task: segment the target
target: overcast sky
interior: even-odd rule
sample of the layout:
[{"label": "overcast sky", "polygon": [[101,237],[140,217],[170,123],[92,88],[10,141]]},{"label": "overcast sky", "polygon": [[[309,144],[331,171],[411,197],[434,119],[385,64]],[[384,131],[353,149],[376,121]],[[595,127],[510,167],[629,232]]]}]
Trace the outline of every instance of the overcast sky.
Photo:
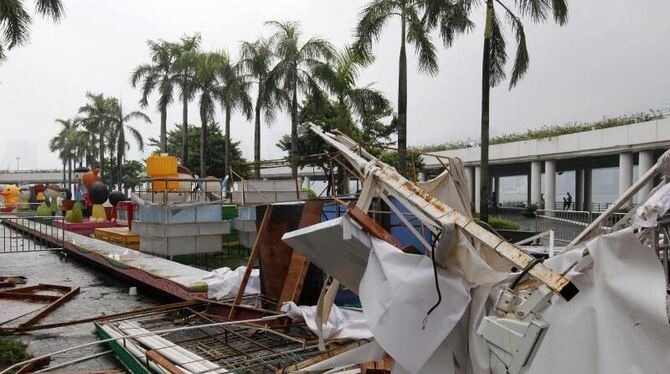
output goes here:
[{"label": "overcast sky", "polygon": [[[60,167],[60,162],[48,149],[48,141],[59,130],[53,119],[73,117],[88,91],[122,97],[125,109],[137,109],[140,93],[128,84],[133,67],[148,60],[147,39],[175,40],[185,33],[201,32],[203,50],[225,50],[236,57],[240,41],[254,39],[270,32],[262,23],[267,20],[295,20],[301,23],[305,36],[317,35],[328,38],[338,48],[350,42],[359,11],[365,2],[360,0],[229,0],[225,1],[129,0],[102,1],[64,0],[67,15],[59,25],[35,17],[30,44],[10,51],[7,61],[0,66],[0,169],[14,169],[19,156],[21,169]],[[564,28],[550,22],[538,25],[528,24],[526,29],[531,62],[528,74],[512,92],[503,84],[491,92],[491,127],[493,135],[551,124],[598,119],[605,116],[670,107],[670,0],[571,0],[569,22]],[[408,107],[408,141],[410,145],[430,144],[479,137],[482,31],[479,26],[471,33],[460,38],[451,49],[439,49],[440,73],[435,78],[417,72],[414,57],[409,48]],[[389,24],[375,50],[377,61],[362,74],[361,84],[374,83],[396,103],[399,26],[397,21]],[[262,158],[276,158],[284,155],[275,145],[279,137],[290,130],[289,118],[282,114],[270,128],[263,127]],[[236,116],[232,124],[232,137],[241,141],[245,157],[253,158],[253,125]],[[154,124],[136,124],[146,138],[158,136],[159,116],[153,104],[146,109]],[[181,121],[181,106],[175,103],[168,112],[168,128]],[[192,103],[189,117],[193,123],[199,123],[196,106]],[[480,25],[483,14],[480,8],[476,20]],[[141,153],[133,152],[132,157],[141,157]],[[219,110],[216,119],[223,120]]]}]

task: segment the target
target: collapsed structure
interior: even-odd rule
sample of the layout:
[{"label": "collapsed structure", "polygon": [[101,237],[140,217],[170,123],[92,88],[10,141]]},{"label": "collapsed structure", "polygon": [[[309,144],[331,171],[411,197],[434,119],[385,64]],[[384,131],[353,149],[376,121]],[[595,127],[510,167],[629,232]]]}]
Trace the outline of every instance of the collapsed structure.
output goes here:
[{"label": "collapsed structure", "polygon": [[[670,360],[665,353],[670,342],[670,329],[666,307],[668,220],[661,219],[670,207],[670,197],[667,185],[656,189],[643,205],[605,235],[599,235],[599,225],[610,212],[606,212],[560,255],[543,262],[478,225],[470,213],[462,167],[458,160],[451,160],[444,174],[420,187],[407,180],[390,167],[376,159],[348,137],[338,133],[327,133],[313,124],[309,128],[342,154],[345,167],[364,183],[357,203],[341,218],[285,234],[284,241],[300,251],[335,279],[330,287],[337,288],[340,282],[359,295],[367,324],[375,339],[376,353],[384,352],[395,360],[394,372],[486,373],[551,372],[660,372],[666,370]],[[423,246],[418,254],[403,252],[401,247],[374,228],[358,210],[366,213],[373,198],[380,199],[402,218],[403,209],[412,213],[431,234],[424,235],[405,219],[405,223]],[[670,175],[670,159],[667,152],[651,170],[613,204],[612,211],[632,196],[645,183],[657,174]],[[333,292],[325,291],[319,301],[316,312],[328,316]],[[664,253],[665,276],[658,260],[658,253]],[[359,360],[380,358],[361,354]],[[333,367],[352,361],[334,363]],[[633,217],[636,223],[626,226]]]}]

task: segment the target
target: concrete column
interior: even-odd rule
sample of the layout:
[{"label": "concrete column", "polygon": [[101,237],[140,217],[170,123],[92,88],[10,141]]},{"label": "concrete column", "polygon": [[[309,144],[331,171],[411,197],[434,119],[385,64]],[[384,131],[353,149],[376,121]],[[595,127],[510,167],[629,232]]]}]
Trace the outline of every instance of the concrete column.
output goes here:
[{"label": "concrete column", "polygon": [[475,195],[474,204],[474,208],[476,213],[479,213],[481,204],[479,191],[481,190],[481,169],[478,165],[475,168],[475,173],[474,179],[475,181],[474,186],[475,184],[474,197]]},{"label": "concrete column", "polygon": [[585,210],[584,197],[585,192],[584,189],[584,169],[576,169],[575,172],[575,210],[581,210],[579,211]]},{"label": "concrete column", "polygon": [[541,204],[541,167],[541,161],[531,161],[530,182],[530,204],[535,204],[539,207]]},{"label": "concrete column", "polygon": [[302,178],[302,182],[301,184],[302,188],[311,188],[310,177],[308,176],[303,176]]},{"label": "concrete column", "polygon": [[470,204],[470,206],[474,208],[474,197],[475,185],[474,187],[475,179],[475,167],[465,167],[466,177],[468,185],[468,190],[469,194],[468,196]]},{"label": "concrete column", "polygon": [[545,191],[544,195],[545,205],[545,209],[550,210],[555,210],[556,192],[556,164],[555,160],[545,160]]},{"label": "concrete column", "polygon": [[[652,168],[655,162],[654,155],[653,151],[641,151],[639,154],[639,162],[638,167],[639,173],[639,177],[641,177]],[[638,193],[638,201],[641,202],[646,198],[653,188],[653,181],[649,181]]]},{"label": "concrete column", "polygon": [[585,168],[583,171],[583,210],[587,211],[591,211],[592,207],[592,168]]},{"label": "concrete column", "polygon": [[500,177],[496,175],[493,179],[493,183],[495,196],[495,201],[492,203],[494,204],[493,209],[496,210],[501,200],[500,191]]},{"label": "concrete column", "polygon": [[[619,154],[619,196],[623,194],[633,183],[633,153],[627,152]],[[629,205],[630,203],[629,201],[625,206]]]}]

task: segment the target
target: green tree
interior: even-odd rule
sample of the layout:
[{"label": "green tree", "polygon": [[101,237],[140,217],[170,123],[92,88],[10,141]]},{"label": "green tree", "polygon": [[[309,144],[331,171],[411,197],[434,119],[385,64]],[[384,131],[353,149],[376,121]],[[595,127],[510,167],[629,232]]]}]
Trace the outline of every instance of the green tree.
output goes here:
[{"label": "green tree", "polygon": [[[0,35],[0,62],[4,61],[6,57],[5,51],[25,44],[29,41],[30,25],[32,22],[32,18],[26,9],[23,1],[19,0],[0,0],[0,30],[2,31]],[[64,8],[61,0],[35,0],[35,10],[38,15],[50,18],[55,22],[59,22],[64,14]]]},{"label": "green tree", "polygon": [[257,89],[257,94],[254,107],[254,168],[255,178],[260,179],[261,143],[261,112],[265,117],[266,121],[270,124],[274,121],[275,117],[276,111],[281,108],[286,99],[282,90],[277,86],[276,81],[268,79],[275,57],[270,40],[261,38],[254,42],[243,42],[240,51],[241,59],[239,63],[246,74],[250,75],[255,82]]},{"label": "green tree", "polygon": [[[387,22],[393,17],[399,17],[401,26],[400,31],[399,71],[398,84],[398,126],[397,131],[399,164],[401,173],[405,173],[407,141],[407,68],[406,43],[412,44],[418,56],[418,69],[433,76],[439,72],[435,46],[429,32],[430,28],[425,17],[421,15],[431,3],[440,2],[450,2],[446,0],[419,0],[415,1],[401,0],[373,0],[364,7],[355,31],[355,41],[353,47],[357,53],[363,56],[371,55],[373,44],[377,42]],[[455,34],[466,31],[471,24],[469,20],[461,19],[443,26]]]},{"label": "green tree", "polygon": [[[123,182],[122,177],[121,168],[127,152],[131,148],[128,139],[128,135],[133,138],[141,152],[144,148],[144,142],[141,133],[135,128],[128,124],[130,121],[142,121],[146,123],[151,123],[150,118],[142,112],[138,111],[133,111],[128,113],[124,112],[122,104],[115,98],[111,98],[108,119],[111,129],[111,144],[114,145],[116,152],[116,160],[117,180],[119,190]],[[165,149],[165,143],[161,141],[161,148]],[[110,155],[110,162],[112,157]]]},{"label": "green tree", "polygon": [[[534,0],[514,1],[512,6],[508,0],[485,0],[485,22],[482,66],[481,131],[481,179],[480,199],[483,203],[480,208],[480,218],[483,222],[488,220],[488,204],[484,203],[490,200],[491,190],[488,166],[490,89],[506,79],[505,67],[507,60],[506,41],[498,13],[502,13],[507,20],[516,42],[516,50],[509,83],[509,89],[513,88],[526,73],[529,65],[529,58],[524,27],[521,17],[529,17],[532,21],[537,23],[546,21],[551,16],[559,26],[566,25],[568,18],[567,0]],[[427,13],[433,22],[443,22],[451,17],[453,10],[436,2],[434,7],[430,8]]]},{"label": "green tree", "polygon": [[165,153],[166,147],[167,121],[167,108],[174,101],[173,93],[175,85],[178,81],[175,72],[176,68],[175,63],[177,56],[176,52],[178,47],[177,45],[161,40],[157,41],[147,40],[150,52],[150,63],[137,66],[131,76],[131,85],[136,88],[141,82],[142,96],[140,100],[140,105],[145,108],[148,104],[148,98],[152,93],[157,92],[158,96],[157,107],[160,113],[160,119],[161,123],[160,132],[161,151]]},{"label": "green tree", "polygon": [[225,146],[224,165],[225,175],[229,174],[230,147],[231,129],[230,127],[231,115],[234,110],[240,110],[247,120],[251,120],[253,111],[253,106],[249,91],[251,83],[248,81],[246,76],[242,74],[241,67],[239,64],[235,65],[228,63],[220,73],[220,79],[223,83],[219,95],[219,102],[225,113],[225,138],[226,142]]},{"label": "green tree", "polygon": [[[334,57],[334,48],[327,40],[317,37],[313,37],[305,41],[301,40],[301,31],[297,22],[284,22],[270,21],[265,23],[276,30],[271,39],[278,61],[268,77],[273,82],[281,82],[284,90],[288,93],[290,100],[292,155],[297,154],[298,140],[298,93],[302,92],[311,96],[317,104],[326,100],[321,86],[326,82],[327,77],[332,76],[328,62]],[[297,163],[292,158],[292,176],[297,179]]]},{"label": "green tree", "polygon": [[[357,85],[361,69],[368,65],[373,60],[355,53],[352,48],[347,47],[342,51],[337,53],[332,63],[332,77],[327,78],[328,84],[337,101],[340,114],[344,119],[343,123],[354,114],[363,122],[371,119],[370,115],[374,113],[386,116],[390,115],[391,111],[391,104],[383,93],[373,88],[372,84],[361,87]],[[363,127],[371,124],[369,123],[363,123]],[[341,131],[345,130],[340,128]]]},{"label": "green tree", "polygon": [[[63,168],[63,185],[71,185],[72,163],[75,155],[77,119],[56,119],[55,122],[61,126],[57,135],[50,140],[49,145],[50,152],[58,152],[59,158],[61,159]],[[69,179],[66,175],[66,169],[69,164]]]},{"label": "green tree", "polygon": [[208,134],[207,127],[208,123],[214,121],[215,105],[222,95],[223,84],[220,80],[221,75],[229,65],[229,59],[226,53],[210,52],[205,53],[199,53],[195,56],[196,64],[194,87],[195,91],[198,96],[201,125],[200,148],[203,151],[199,153],[200,157],[200,176],[204,178],[208,169],[207,164],[207,158],[209,154],[207,149],[208,143],[207,138]]},{"label": "green tree", "polygon": [[86,94],[87,103],[78,109],[79,114],[82,115],[82,122],[92,140],[96,139],[98,143],[97,151],[98,161],[98,166],[101,170],[101,177],[104,178],[105,165],[104,161],[105,145],[105,138],[108,133],[110,128],[109,123],[109,115],[110,101],[102,94],[94,94],[88,91]]},{"label": "green tree", "polygon": [[197,59],[201,38],[199,33],[191,36],[185,35],[180,40],[175,46],[174,53],[176,57],[175,64],[175,77],[180,89],[180,98],[182,102],[182,143],[180,148],[181,152],[176,152],[173,154],[181,154],[181,159],[183,163],[189,163],[188,140],[188,103],[194,98],[195,92],[195,71],[197,63]]},{"label": "green tree", "polygon": [[121,180],[123,189],[125,194],[128,195],[129,190],[134,190],[140,185],[142,181],[142,177],[144,170],[144,163],[136,160],[125,160],[122,164],[120,169],[113,169],[112,173],[114,180]]},{"label": "green tree", "polygon": [[[207,157],[208,161],[206,174],[223,178],[226,174],[225,163],[223,155],[226,141],[225,137],[217,123],[212,123],[207,127],[208,137]],[[243,157],[239,146],[241,142],[231,141],[230,165],[233,170],[245,178],[250,178],[249,168],[247,161]],[[200,154],[200,145],[198,140],[200,136],[201,132],[200,128],[191,124],[188,129],[188,137],[189,153],[196,154]],[[181,145],[182,135],[181,130],[174,129],[168,132],[168,151],[180,149]],[[192,171],[197,170],[200,162],[196,159],[191,159],[189,164],[181,164]],[[155,140],[150,139],[150,144],[156,144]]]}]

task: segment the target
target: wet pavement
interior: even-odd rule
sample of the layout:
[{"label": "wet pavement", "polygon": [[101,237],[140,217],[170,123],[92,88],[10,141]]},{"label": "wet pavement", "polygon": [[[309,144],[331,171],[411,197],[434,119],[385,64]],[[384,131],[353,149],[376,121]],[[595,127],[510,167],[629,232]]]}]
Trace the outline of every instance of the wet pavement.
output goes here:
[{"label": "wet pavement", "polygon": [[[51,313],[37,324],[44,324],[72,320],[139,309],[166,302],[166,301],[145,293],[140,289],[137,296],[129,296],[129,285],[123,281],[108,275],[99,270],[72,259],[64,259],[56,252],[47,251],[43,252],[3,253],[0,247],[0,275],[22,275],[28,278],[26,286],[42,283],[55,284],[72,287],[80,287],[80,293]],[[34,332],[21,335],[20,339],[27,344],[29,353],[35,356],[98,340],[92,323]],[[118,368],[122,367],[111,353],[98,358],[63,368],[65,370],[98,370]],[[108,350],[107,345],[97,345],[59,355],[52,359],[52,365]],[[4,313],[0,306],[0,314]]]}]

